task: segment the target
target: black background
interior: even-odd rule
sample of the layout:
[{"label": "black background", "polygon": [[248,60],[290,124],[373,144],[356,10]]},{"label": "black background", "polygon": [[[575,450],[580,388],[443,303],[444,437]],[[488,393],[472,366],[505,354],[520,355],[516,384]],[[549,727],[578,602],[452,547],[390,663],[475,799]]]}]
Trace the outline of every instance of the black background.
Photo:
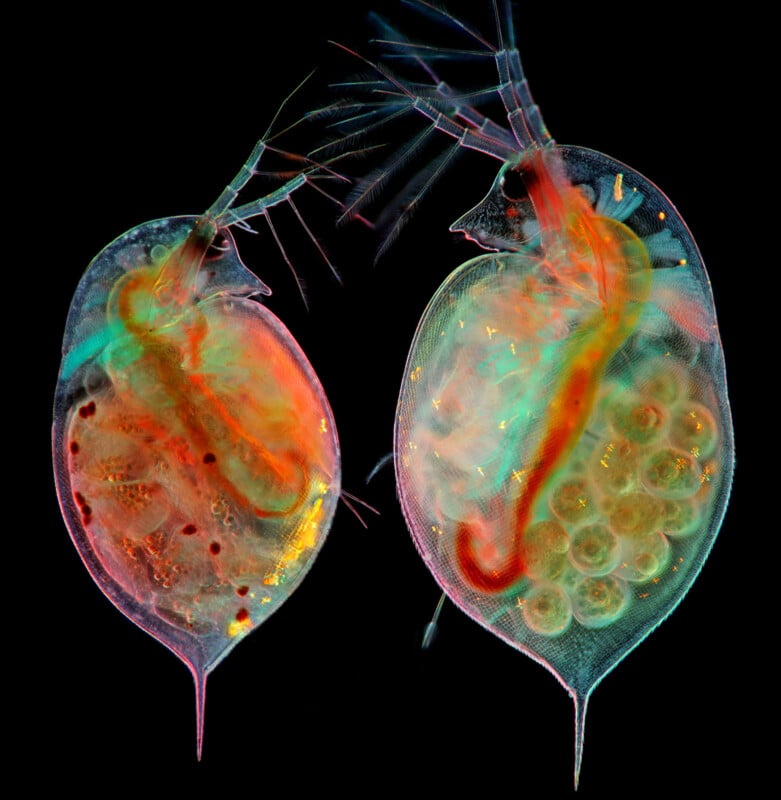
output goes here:
[{"label": "black background", "polygon": [[[365,486],[366,475],[391,448],[394,408],[409,343],[426,302],[447,274],[477,250],[448,232],[448,224],[483,197],[499,164],[479,155],[464,157],[413,219],[395,247],[374,267],[375,234],[356,223],[334,230],[328,203],[304,201],[311,223],[344,276],[340,288],[282,211],[277,218],[308,289],[308,313],[267,232],[238,238],[244,260],[275,290],[267,305],[289,326],[321,377],[341,433],[344,487],[381,511],[365,531],[343,504],[311,574],[280,611],[234,650],[209,678],[204,761],[195,763],[193,683],[179,660],[120,615],[100,593],[82,566],[59,514],[50,469],[49,420],[67,308],[80,276],[92,257],[113,238],[144,220],[206,210],[243,160],[284,96],[311,68],[320,67],[307,96],[328,103],[327,80],[352,74],[358,65],[325,42],[330,37],[366,52],[365,4],[351,0],[307,10],[293,3],[242,11],[232,5],[202,13],[187,5],[162,17],[159,8],[119,7],[86,15],[70,8],[28,23],[30,66],[15,77],[30,105],[25,113],[25,201],[19,208],[23,255],[5,280],[35,285],[36,331],[36,380],[33,459],[34,501],[24,503],[24,552],[12,569],[25,586],[11,643],[23,676],[5,687],[21,708],[13,765],[32,787],[55,781],[88,794],[117,786],[179,787],[199,798],[227,792],[241,796],[312,792],[367,797],[401,792],[441,797],[473,785],[481,796],[532,791],[566,797],[572,781],[572,703],[553,676],[448,605],[434,649],[421,653],[420,636],[440,593],[415,551],[398,507],[391,468]],[[516,10],[519,45],[536,99],[556,140],[605,151],[649,177],[671,197],[699,241],[713,284],[727,358],[739,456],[735,493],[711,557],[680,609],[606,678],[591,698],[580,794],[612,797],[701,790],[757,779],[764,768],[759,754],[763,660],[754,625],[771,613],[753,592],[762,551],[746,541],[763,527],[745,518],[754,464],[742,425],[748,410],[747,365],[741,358],[745,225],[737,215],[740,180],[729,152],[737,138],[734,101],[724,102],[725,65],[738,69],[744,52],[737,29],[725,20],[679,18],[672,8],[649,10],[639,26],[616,14],[528,6]],[[370,6],[407,21],[392,1]],[[490,17],[481,9],[471,15],[488,31]]]}]

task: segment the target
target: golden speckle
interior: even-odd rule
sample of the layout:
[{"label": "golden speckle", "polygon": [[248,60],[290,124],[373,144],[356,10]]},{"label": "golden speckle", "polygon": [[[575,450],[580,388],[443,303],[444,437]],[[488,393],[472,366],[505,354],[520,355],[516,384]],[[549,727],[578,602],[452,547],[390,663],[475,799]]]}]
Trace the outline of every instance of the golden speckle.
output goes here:
[{"label": "golden speckle", "polygon": [[326,433],[328,430],[327,422],[325,418],[322,418],[320,422],[319,431],[321,433]]},{"label": "golden speckle", "polygon": [[252,622],[248,615],[247,617],[241,620],[232,620],[228,626],[228,634],[231,638],[250,632],[252,629]]},{"label": "golden speckle", "polygon": [[602,457],[599,463],[603,468],[608,469],[611,455],[615,448],[615,444],[612,443],[608,444]]},{"label": "golden speckle", "polygon": [[623,190],[622,186],[623,178],[623,173],[618,173],[615,178],[613,189],[613,196],[616,202],[621,202],[623,199]]},{"label": "golden speckle", "polygon": [[422,370],[420,366],[414,368],[410,374],[410,380],[415,381],[419,379],[422,372]]}]

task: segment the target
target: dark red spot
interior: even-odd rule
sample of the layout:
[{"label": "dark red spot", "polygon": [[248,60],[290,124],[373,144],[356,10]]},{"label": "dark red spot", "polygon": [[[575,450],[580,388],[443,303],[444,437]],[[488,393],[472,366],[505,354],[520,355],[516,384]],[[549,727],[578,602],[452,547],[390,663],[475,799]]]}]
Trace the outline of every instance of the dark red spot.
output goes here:
[{"label": "dark red spot", "polygon": [[75,441],[71,441],[69,447],[71,454],[75,454],[74,455],[78,453],[80,449],[79,444]]},{"label": "dark red spot", "polygon": [[209,551],[214,555],[215,555],[219,554],[221,550],[221,545],[217,542],[212,542],[209,546]]},{"label": "dark red spot", "polygon": [[236,620],[239,622],[243,622],[249,618],[249,611],[245,608],[241,608],[236,614]]},{"label": "dark red spot", "polygon": [[90,417],[95,414],[96,409],[96,405],[94,401],[90,401],[90,402],[79,408],[79,414],[82,418],[86,418]]},{"label": "dark red spot", "polygon": [[244,585],[237,588],[237,594],[240,596],[246,596],[249,590],[249,586]]},{"label": "dark red spot", "polygon": [[197,532],[197,528],[194,524],[189,524],[185,525],[182,529],[182,533],[186,535],[191,535]]},{"label": "dark red spot", "polygon": [[80,509],[83,520],[83,524],[87,525],[91,522],[92,516],[92,510],[85,497],[80,492],[76,491],[74,494],[74,498]]},{"label": "dark red spot", "polygon": [[212,464],[216,462],[216,455],[210,452],[207,452],[203,457],[203,464]]}]

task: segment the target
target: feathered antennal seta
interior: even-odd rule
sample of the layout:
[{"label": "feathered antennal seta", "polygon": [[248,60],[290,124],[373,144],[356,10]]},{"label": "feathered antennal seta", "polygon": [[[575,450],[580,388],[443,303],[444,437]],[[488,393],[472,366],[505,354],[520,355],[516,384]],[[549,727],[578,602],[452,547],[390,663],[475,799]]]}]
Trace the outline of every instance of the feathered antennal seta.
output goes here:
[{"label": "feathered antennal seta", "polygon": [[[426,17],[453,30],[468,43],[469,47],[440,47],[414,42],[374,13],[370,17],[379,34],[373,42],[381,48],[378,60],[370,60],[343,44],[336,45],[372,69],[372,76],[338,84],[338,89],[357,98],[339,102],[318,113],[331,113],[336,117],[333,126],[341,133],[337,144],[343,147],[357,140],[363,140],[413,112],[427,122],[424,128],[391,153],[382,164],[356,183],[344,203],[342,219],[358,217],[387,187],[391,180],[404,170],[441,131],[451,142],[414,174],[382,209],[374,224],[385,232],[377,255],[381,255],[393,241],[429,191],[462,150],[478,151],[504,163],[517,161],[525,150],[553,144],[529,91],[515,44],[509,2],[494,3],[497,46],[474,28],[428,0],[403,0],[404,4]],[[496,84],[474,90],[459,90],[440,78],[433,62],[451,64],[464,61],[493,61],[498,79]],[[503,127],[480,110],[478,106],[501,99],[507,122]],[[385,65],[392,60],[402,69],[409,67],[417,71],[419,79],[408,79]]]}]

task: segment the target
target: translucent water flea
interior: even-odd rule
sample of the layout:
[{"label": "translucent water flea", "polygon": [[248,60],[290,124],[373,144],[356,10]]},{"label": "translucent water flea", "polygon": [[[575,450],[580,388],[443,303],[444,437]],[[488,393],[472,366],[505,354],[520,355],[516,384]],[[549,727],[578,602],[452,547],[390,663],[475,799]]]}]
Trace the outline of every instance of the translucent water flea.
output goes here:
[{"label": "translucent water flea", "polygon": [[[586,709],[596,685],[677,606],[699,573],[718,533],[728,500],[733,473],[733,438],[722,351],[710,286],[698,249],[680,215],[662,192],[632,168],[594,150],[554,143],[531,96],[514,41],[509,5],[494,5],[495,37],[487,37],[430,2],[412,0],[406,5],[447,25],[456,38],[452,51],[413,42],[380,19],[383,61],[370,62],[376,77],[349,83],[356,101],[342,105],[346,141],[414,113],[427,127],[355,188],[351,213],[360,214],[430,138],[450,143],[426,170],[418,172],[383,213],[391,239],[460,147],[479,151],[503,163],[487,196],[450,227],[489,251],[457,267],[437,290],[420,320],[406,364],[395,427],[395,463],[399,500],[417,549],[447,596],[473,619],[550,670],[571,695],[575,706],[575,786],[581,770]],[[456,89],[438,75],[439,65],[466,58],[494,62],[499,82],[488,89]],[[488,120],[478,106],[491,97],[502,100],[507,126]]]},{"label": "translucent water flea", "polygon": [[240,206],[235,199],[256,172],[263,155],[275,150],[267,133],[231,183],[204,215],[160,219],[139,225],[117,238],[95,257],[79,283],[68,315],[54,409],[53,442],[55,479],[63,515],[76,548],[95,582],[121,612],[176,654],[189,668],[196,682],[197,754],[202,755],[206,677],[239,641],[273,614],[303,579],[325,540],[340,492],[340,455],[335,423],[324,391],[304,352],[281,321],[255,298],[271,292],[241,261],[230,229],[262,215],[274,232],[268,211],[279,204],[288,204],[309,233],[291,198],[295,191],[334,175],[326,168],[298,158],[295,172],[280,174],[274,192]]}]

